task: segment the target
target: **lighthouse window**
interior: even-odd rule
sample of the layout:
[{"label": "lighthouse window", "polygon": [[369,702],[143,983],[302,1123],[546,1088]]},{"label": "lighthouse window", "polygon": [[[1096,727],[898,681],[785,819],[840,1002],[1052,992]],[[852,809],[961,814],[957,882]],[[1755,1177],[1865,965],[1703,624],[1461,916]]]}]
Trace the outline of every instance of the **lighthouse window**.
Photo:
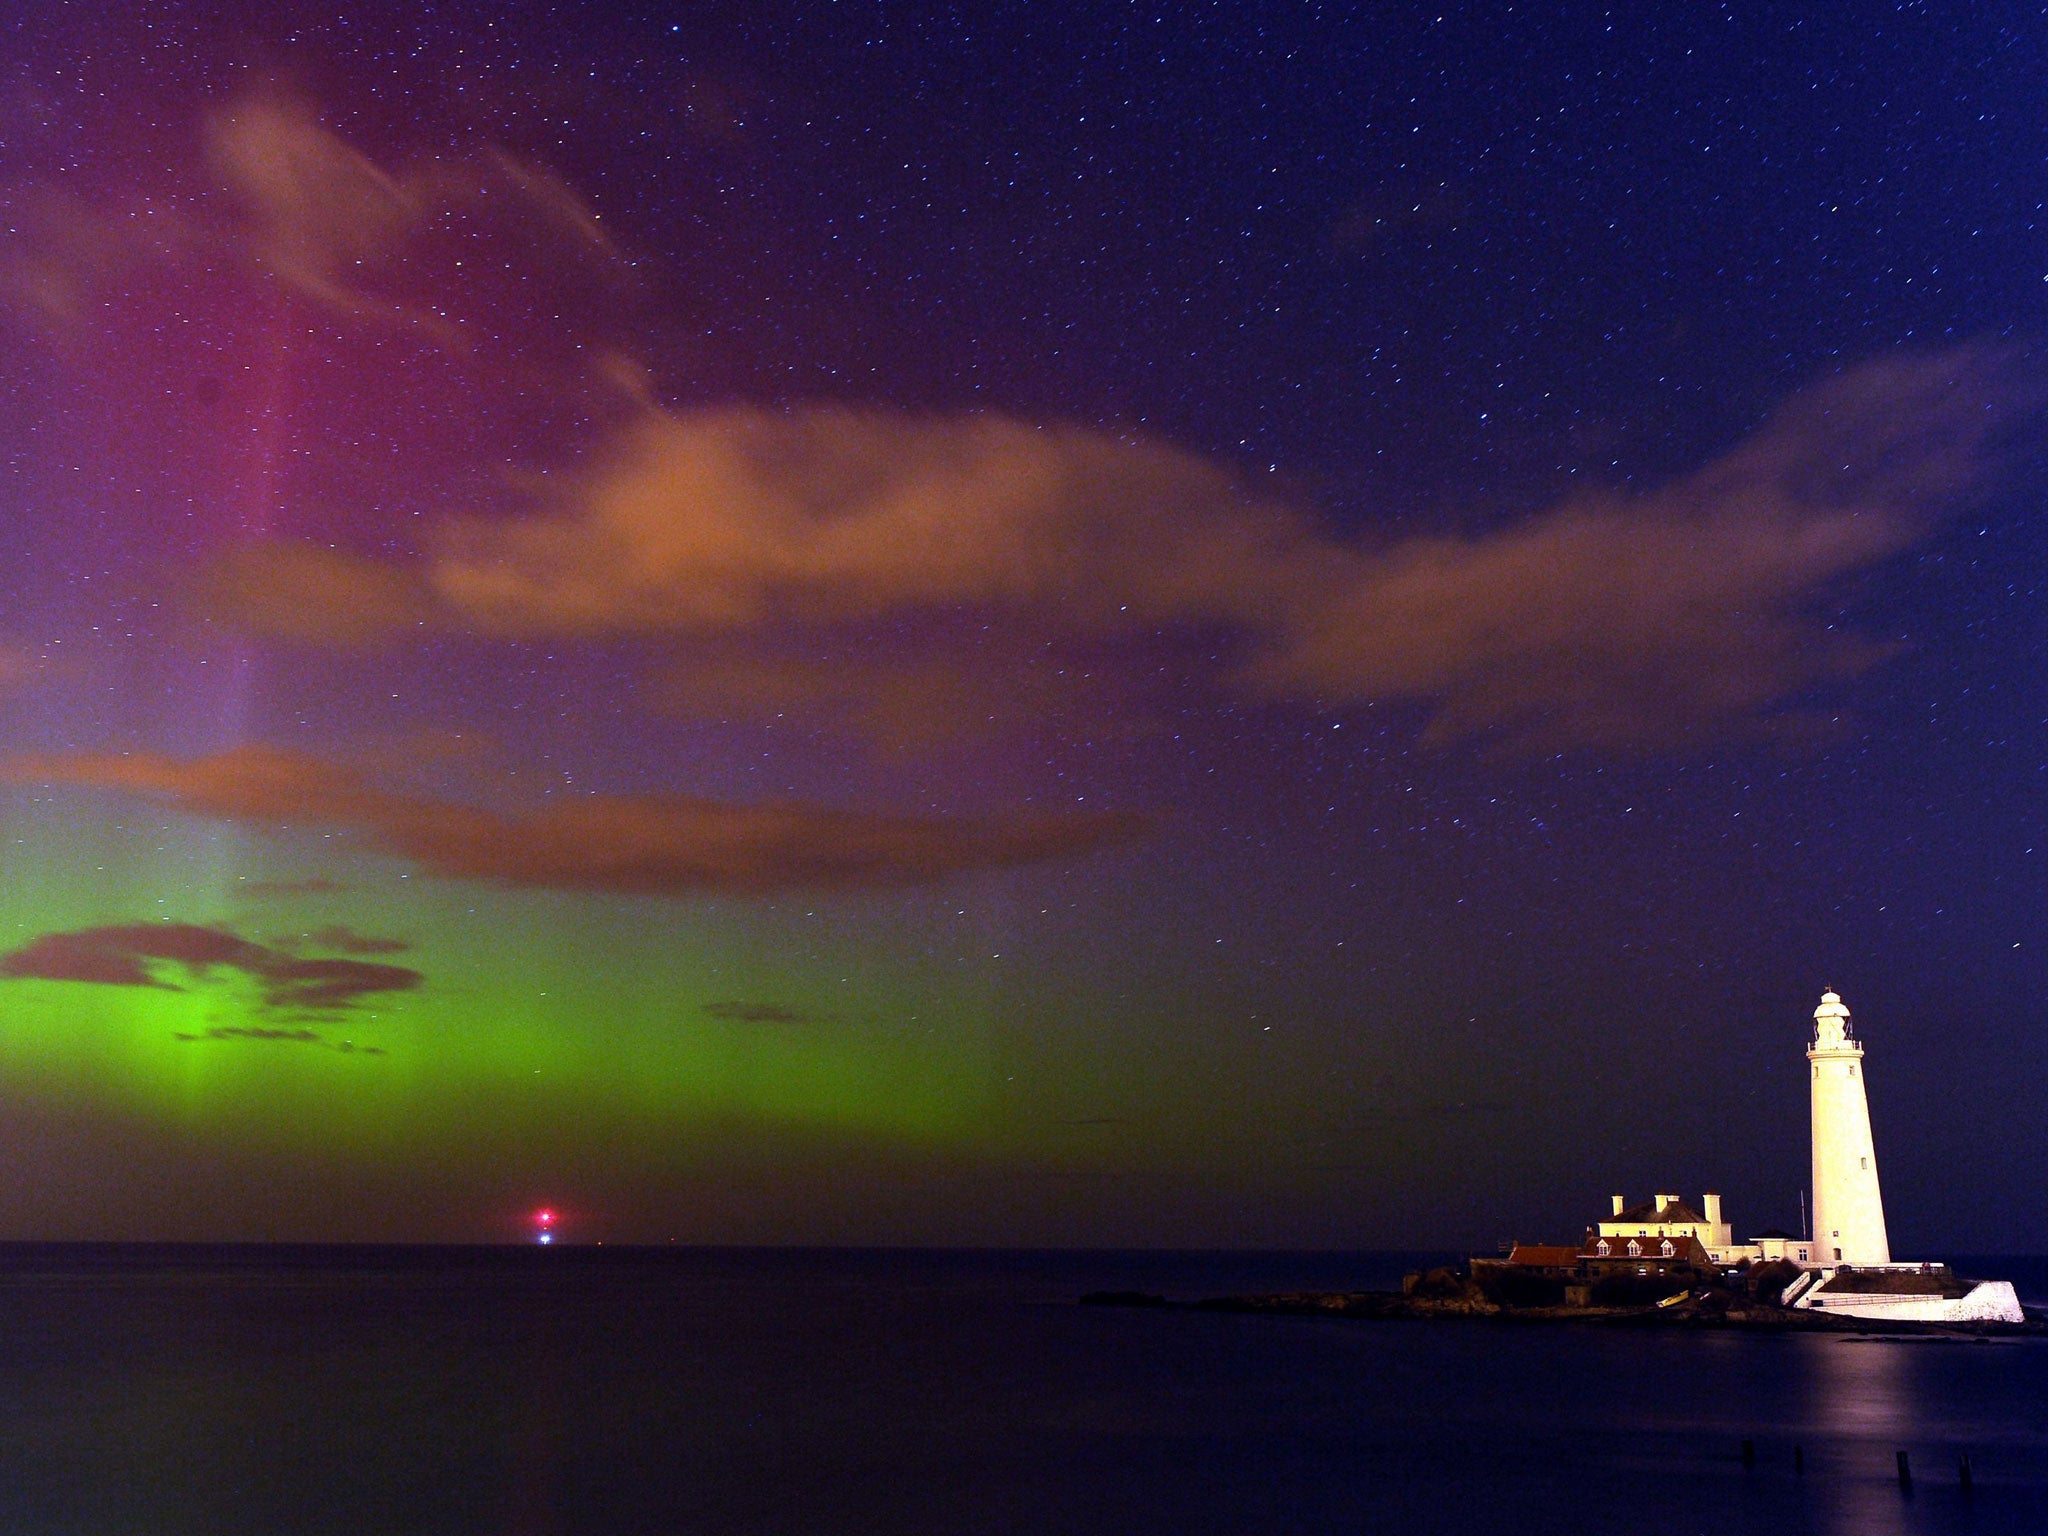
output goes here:
[{"label": "lighthouse window", "polygon": [[1866,1170],[1869,1168],[1869,1161],[1867,1157],[1860,1158],[1861,1167]]}]

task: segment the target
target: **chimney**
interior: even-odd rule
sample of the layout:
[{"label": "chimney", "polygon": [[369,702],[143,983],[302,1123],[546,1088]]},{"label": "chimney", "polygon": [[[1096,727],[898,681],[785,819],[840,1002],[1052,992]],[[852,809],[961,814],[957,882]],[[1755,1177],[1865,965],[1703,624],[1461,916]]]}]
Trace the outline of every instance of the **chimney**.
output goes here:
[{"label": "chimney", "polygon": [[1618,1217],[1624,1212],[1626,1201],[1624,1194],[1613,1194],[1612,1203],[1613,1214]]},{"label": "chimney", "polygon": [[1660,1211],[1665,1207],[1679,1202],[1680,1196],[1675,1193],[1659,1193],[1655,1196],[1656,1204]]},{"label": "chimney", "polygon": [[1706,1222],[1714,1227],[1722,1224],[1721,1196],[1717,1193],[1708,1192],[1704,1196],[1704,1214]]}]

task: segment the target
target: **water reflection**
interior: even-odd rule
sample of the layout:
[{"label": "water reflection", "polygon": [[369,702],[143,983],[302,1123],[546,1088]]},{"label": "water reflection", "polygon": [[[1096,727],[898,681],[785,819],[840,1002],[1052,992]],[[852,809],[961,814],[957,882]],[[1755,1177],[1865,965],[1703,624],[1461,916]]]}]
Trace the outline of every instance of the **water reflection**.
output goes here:
[{"label": "water reflection", "polygon": [[[1122,1536],[1237,1536],[1248,1531],[1465,1536],[1484,1529],[1594,1536],[1655,1526],[1745,1536],[1915,1532],[1922,1536],[2035,1536],[2048,1529],[2048,1379],[2040,1344],[1902,1343],[1653,1330],[1399,1325],[1076,1307],[1068,1297],[1133,1280],[1195,1296],[1226,1290],[1201,1258],[1147,1258],[1135,1275],[1113,1256],[703,1252],[615,1259],[517,1248],[482,1255],[130,1270],[126,1274],[0,1273],[0,1536],[213,1536],[225,1530],[324,1536],[527,1536],[650,1531],[792,1536],[856,1529],[896,1536],[1040,1536],[1044,1531],[1117,1531]],[[1978,1459],[1974,1500],[1957,1488],[1956,1455],[1968,1447]],[[1892,1456],[1913,1453],[1915,1497],[1901,1498]]]},{"label": "water reflection", "polygon": [[[1895,1457],[1901,1448],[1911,1452],[1920,1445],[1912,1346],[1873,1340],[1813,1339],[1812,1394],[1807,1418],[1818,1444],[1809,1453],[1809,1474],[1827,1479],[1827,1495],[1816,1510],[1817,1528],[1831,1536],[1894,1536],[1914,1528],[1912,1498],[1899,1485]],[[1922,1451],[1920,1473],[1930,1472]]]}]

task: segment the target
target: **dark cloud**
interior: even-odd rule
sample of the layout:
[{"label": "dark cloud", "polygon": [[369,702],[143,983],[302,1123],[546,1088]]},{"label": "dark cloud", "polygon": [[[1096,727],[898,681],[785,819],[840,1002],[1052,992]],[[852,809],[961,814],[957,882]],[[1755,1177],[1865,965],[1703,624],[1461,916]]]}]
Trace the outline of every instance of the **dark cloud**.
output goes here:
[{"label": "dark cloud", "polygon": [[[669,896],[699,893],[762,895],[793,889],[840,890],[921,883],[966,871],[1083,855],[1139,836],[1145,824],[1133,814],[1110,812],[947,818],[847,811],[794,802],[729,803],[691,796],[587,797],[519,816],[375,787],[359,772],[291,751],[251,745],[200,759],[175,759],[145,754],[18,757],[0,764],[0,780],[69,782],[145,793],[197,814],[268,823],[314,824],[352,830],[373,847],[410,859],[432,874],[504,885]],[[299,968],[359,963],[294,960]]]},{"label": "dark cloud", "polygon": [[253,1026],[213,1026],[202,1032],[174,1032],[174,1038],[183,1042],[249,1040],[251,1041],[314,1044],[345,1054],[383,1056],[388,1053],[381,1047],[359,1045],[352,1041],[330,1042],[315,1031],[304,1027],[294,1029]]},{"label": "dark cloud", "polygon": [[313,947],[338,950],[350,955],[392,954],[406,952],[412,947],[408,941],[394,938],[362,935],[343,925],[330,925],[301,936],[302,942]]},{"label": "dark cloud", "polygon": [[323,877],[312,877],[293,881],[248,881],[238,886],[238,893],[257,896],[274,897],[315,894],[333,894],[346,892],[351,888],[346,884]]},{"label": "dark cloud", "polygon": [[175,1032],[175,1038],[185,1041],[242,1039],[304,1043],[321,1043],[321,1037],[311,1029],[286,1029],[261,1027],[215,1026],[201,1033]]},{"label": "dark cloud", "polygon": [[265,1007],[289,1011],[328,1013],[343,1011],[374,995],[417,989],[424,975],[407,967],[348,959],[305,958],[251,941],[226,928],[177,923],[137,923],[42,934],[20,949],[0,956],[0,977],[187,990],[158,974],[159,964],[174,965],[201,979],[217,968],[239,971],[257,981]]},{"label": "dark cloud", "polygon": [[139,986],[181,990],[155,978],[145,962],[146,954],[124,945],[109,942],[103,929],[73,933],[49,933],[38,936],[21,949],[0,956],[0,978],[82,982],[118,986]]},{"label": "dark cloud", "polygon": [[722,1020],[755,1023],[800,1023],[809,1021],[809,1016],[777,1004],[755,1001],[734,1000],[706,1003],[701,1010],[708,1016]]}]

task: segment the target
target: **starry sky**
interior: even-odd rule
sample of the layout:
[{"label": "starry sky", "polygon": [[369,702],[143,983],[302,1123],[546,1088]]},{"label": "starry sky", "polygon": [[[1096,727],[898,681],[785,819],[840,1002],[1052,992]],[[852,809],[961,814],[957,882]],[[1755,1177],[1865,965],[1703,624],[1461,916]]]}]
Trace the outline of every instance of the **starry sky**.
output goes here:
[{"label": "starry sky", "polygon": [[1738,1229],[1796,1225],[1807,1172],[1805,1042],[1821,988],[1842,990],[1861,1030],[1895,1252],[2025,1252],[2048,1145],[2048,719],[2040,340],[2048,314],[2048,32],[2021,6],[1407,7],[706,3],[647,8],[30,4],[0,44],[0,1237],[518,1241],[545,1205],[565,1241],[1422,1247],[1575,1236],[1615,1192],[1720,1190]]}]

